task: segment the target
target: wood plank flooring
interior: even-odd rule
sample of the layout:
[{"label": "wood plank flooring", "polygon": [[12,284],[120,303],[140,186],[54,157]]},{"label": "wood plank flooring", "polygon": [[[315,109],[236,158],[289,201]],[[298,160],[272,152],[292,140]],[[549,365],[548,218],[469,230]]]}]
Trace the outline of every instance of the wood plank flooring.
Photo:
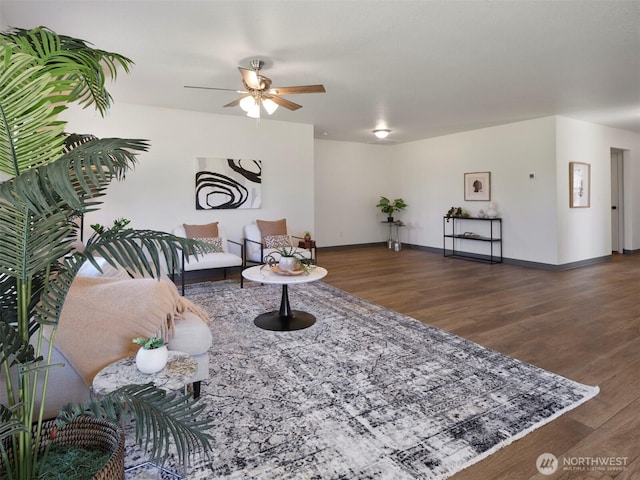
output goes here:
[{"label": "wood plank flooring", "polygon": [[[319,264],[329,270],[326,282],[341,289],[506,354],[583,383],[600,386],[600,395],[455,476],[451,480],[604,479],[628,480],[640,478],[640,255],[615,255],[610,262],[562,272],[548,271],[504,264],[492,265],[444,257],[438,254],[408,248],[395,253],[382,246],[319,251]],[[584,457],[626,457],[627,466],[595,471],[582,468],[572,471],[560,469],[552,476],[538,474],[535,464],[537,457],[546,452],[575,462]]]},{"label": "wood plank flooring", "polygon": [[[567,271],[555,272],[503,264],[492,265],[451,258],[421,250],[404,248],[401,252],[390,251],[383,245],[319,250],[319,264],[329,270],[326,282],[343,290],[514,357],[583,383],[601,387],[597,397],[452,477],[452,480],[494,480],[593,479],[640,480],[640,255],[615,255],[609,262]],[[561,468],[552,476],[539,475],[535,465],[537,457],[544,452],[554,453],[561,461],[600,457],[624,457],[626,466],[593,471],[583,467],[567,472]]]}]

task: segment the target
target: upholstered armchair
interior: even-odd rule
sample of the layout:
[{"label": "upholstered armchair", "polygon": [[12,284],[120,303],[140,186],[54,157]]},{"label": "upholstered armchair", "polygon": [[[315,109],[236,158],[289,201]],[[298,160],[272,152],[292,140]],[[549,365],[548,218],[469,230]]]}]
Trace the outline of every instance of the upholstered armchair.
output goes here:
[{"label": "upholstered armchair", "polygon": [[315,260],[316,256],[315,247],[309,248],[305,248],[297,246],[299,241],[304,238],[290,235],[286,222],[286,218],[274,221],[256,220],[256,223],[245,225],[244,230],[244,240],[245,264],[263,264],[265,257],[270,256],[277,261],[279,254],[277,248],[284,246],[290,246],[295,248],[295,252],[303,257]]},{"label": "upholstered armchair", "polygon": [[[198,258],[188,256],[182,253],[181,278],[181,292],[183,296],[185,292],[185,278],[187,273],[199,270],[207,270],[222,269],[226,279],[228,269],[236,268],[241,270],[245,264],[244,256],[245,249],[242,243],[228,239],[225,228],[217,222],[201,225],[192,225],[184,224],[173,229],[172,233],[177,236],[202,240],[211,243],[218,251],[211,252],[202,254],[198,254]],[[243,279],[240,275],[240,282],[242,288],[243,286]],[[234,253],[229,249],[234,248]]]}]

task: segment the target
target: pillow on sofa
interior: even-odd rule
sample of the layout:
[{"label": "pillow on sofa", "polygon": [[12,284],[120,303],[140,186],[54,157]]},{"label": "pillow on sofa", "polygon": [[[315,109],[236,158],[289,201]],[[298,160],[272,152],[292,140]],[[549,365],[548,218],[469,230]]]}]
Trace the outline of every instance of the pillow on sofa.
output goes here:
[{"label": "pillow on sofa", "polygon": [[287,235],[287,230],[286,219],[283,219],[275,221],[256,220],[262,239],[262,243],[265,243],[265,236]]},{"label": "pillow on sofa", "polygon": [[186,234],[187,238],[198,239],[219,237],[218,226],[218,222],[214,222],[209,224],[199,225],[193,225],[183,224]]},{"label": "pillow on sofa", "polygon": [[218,236],[214,237],[208,238],[193,238],[196,240],[204,242],[211,245],[213,248],[213,252],[223,252],[222,242],[222,238]]},{"label": "pillow on sofa", "polygon": [[267,248],[290,247],[291,243],[290,237],[287,235],[268,235],[264,237],[264,246]]}]

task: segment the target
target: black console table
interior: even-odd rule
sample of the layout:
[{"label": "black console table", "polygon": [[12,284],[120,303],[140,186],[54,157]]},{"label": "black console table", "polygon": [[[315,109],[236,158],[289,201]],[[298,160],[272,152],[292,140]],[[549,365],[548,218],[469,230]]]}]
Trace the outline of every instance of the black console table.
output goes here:
[{"label": "black console table", "polygon": [[[503,259],[502,250],[502,218],[456,217],[445,217],[443,219],[443,253],[445,257],[455,257],[490,263],[502,263]],[[485,242],[489,247],[489,255],[466,252],[460,249],[458,244],[466,242],[467,241]],[[481,222],[488,225],[483,226],[489,232],[481,234],[466,231],[477,222]],[[447,248],[447,242],[450,242],[451,247]]]}]

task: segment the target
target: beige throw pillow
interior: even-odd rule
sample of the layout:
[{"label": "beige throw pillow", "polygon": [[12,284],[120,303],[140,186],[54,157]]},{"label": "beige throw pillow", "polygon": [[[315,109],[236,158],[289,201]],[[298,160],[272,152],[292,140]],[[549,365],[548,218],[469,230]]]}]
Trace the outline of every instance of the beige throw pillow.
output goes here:
[{"label": "beige throw pillow", "polygon": [[287,235],[286,219],[282,218],[284,219],[274,221],[256,220],[256,224],[257,224],[260,231],[262,243],[265,243],[265,237],[268,236]]},{"label": "beige throw pillow", "polygon": [[186,234],[187,238],[197,239],[210,238],[214,238],[219,236],[218,229],[218,222],[211,223],[202,225],[193,225],[183,224]]}]

